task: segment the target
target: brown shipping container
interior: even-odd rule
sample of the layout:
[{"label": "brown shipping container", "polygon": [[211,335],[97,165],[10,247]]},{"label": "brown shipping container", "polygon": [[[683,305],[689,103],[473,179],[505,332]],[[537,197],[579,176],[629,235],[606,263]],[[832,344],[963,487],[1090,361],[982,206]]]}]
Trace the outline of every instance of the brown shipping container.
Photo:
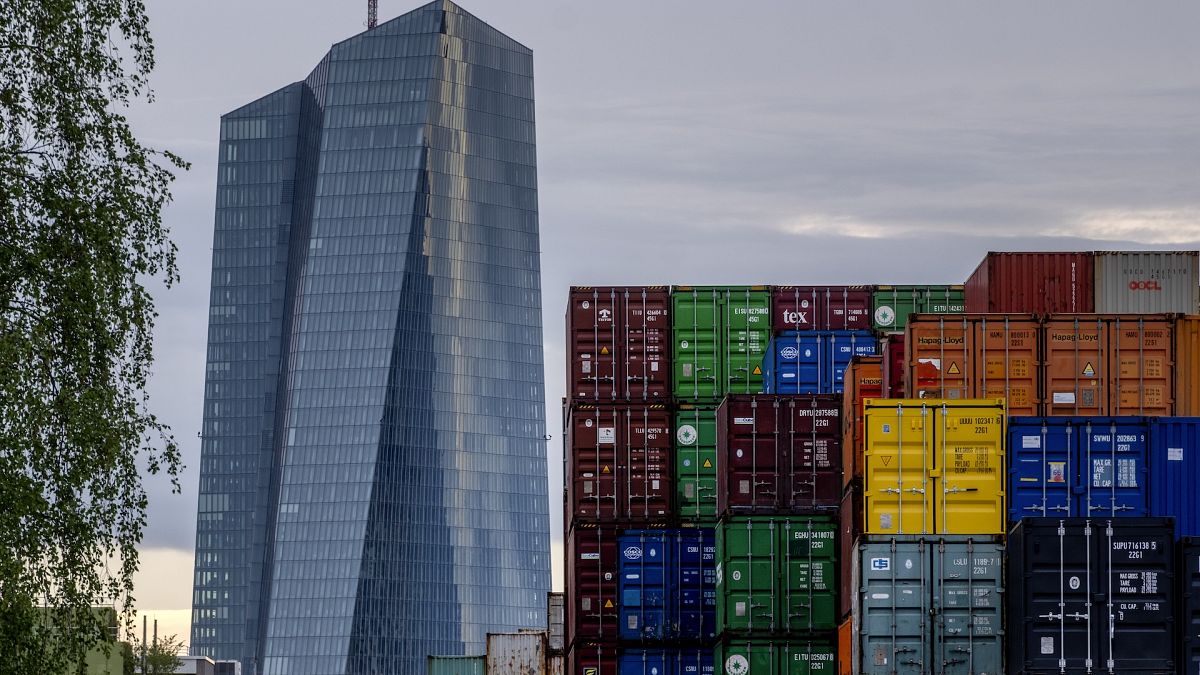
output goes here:
[{"label": "brown shipping container", "polygon": [[568,657],[568,675],[618,675],[618,645],[614,643],[593,643],[579,644],[572,648]]},{"label": "brown shipping container", "polygon": [[851,573],[855,550],[855,542],[862,533],[864,520],[863,509],[863,498],[861,484],[855,484],[848,487],[843,496],[838,515],[839,521],[839,559],[841,566],[839,604],[839,618],[846,618],[852,613],[858,594],[858,579]]},{"label": "brown shipping container", "polygon": [[670,297],[667,287],[571,287],[567,316],[567,340],[569,364],[567,391],[572,400],[595,402],[666,400],[670,395]]},{"label": "brown shipping container", "polygon": [[672,463],[671,416],[664,405],[577,404],[571,408],[567,444],[569,451],[567,470],[568,503],[572,522],[605,523],[665,524],[671,517]]},{"label": "brown shipping container", "polygon": [[862,436],[863,400],[869,398],[885,398],[884,371],[884,357],[858,357],[852,358],[846,369],[844,379],[845,386],[842,401],[842,423],[843,431],[842,454],[843,485],[848,485],[856,480],[861,481],[862,473],[861,459],[863,455]]},{"label": "brown shipping container", "polygon": [[836,510],[839,506],[841,494],[841,395],[809,395],[787,396],[757,395],[732,395],[725,398],[717,412],[717,485],[718,512],[744,514],[810,513],[822,509]]},{"label": "brown shipping container", "polygon": [[872,290],[867,286],[774,286],[772,290],[772,327],[773,331],[790,330],[870,330],[872,326]]},{"label": "brown shipping container", "polygon": [[971,314],[953,315],[923,314],[910,317],[906,344],[909,352],[907,359],[912,390],[908,395],[913,398],[1006,398],[1010,415],[1038,415],[1043,408],[1039,384],[1040,331],[1037,319],[1031,315]]},{"label": "brown shipping container", "polygon": [[1175,361],[1174,365],[1175,379],[1175,415],[1180,416],[1200,416],[1200,315],[1181,316],[1175,323]]},{"label": "brown shipping container", "polygon": [[1102,415],[1139,415],[1170,416],[1175,414],[1173,391],[1174,383],[1174,358],[1173,319],[1162,315],[1056,315],[1048,317],[1043,326],[1044,362],[1043,383],[1047,414],[1087,416]]},{"label": "brown shipping container", "polygon": [[965,310],[969,313],[1086,313],[1094,311],[1094,256],[1088,252],[1056,253],[1030,252],[989,252],[965,284]]},{"label": "brown shipping container", "polygon": [[617,547],[620,530],[613,527],[575,527],[569,531],[566,544],[566,644],[571,645],[590,640],[617,640],[619,633],[619,608],[618,593],[619,555]]}]

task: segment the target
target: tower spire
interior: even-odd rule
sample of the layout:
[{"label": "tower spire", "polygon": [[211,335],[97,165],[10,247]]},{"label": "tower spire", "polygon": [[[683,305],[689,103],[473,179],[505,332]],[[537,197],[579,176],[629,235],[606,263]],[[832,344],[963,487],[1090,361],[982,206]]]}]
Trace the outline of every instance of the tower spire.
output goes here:
[{"label": "tower spire", "polygon": [[376,28],[377,22],[377,0],[368,0],[368,11],[367,26],[368,30]]}]

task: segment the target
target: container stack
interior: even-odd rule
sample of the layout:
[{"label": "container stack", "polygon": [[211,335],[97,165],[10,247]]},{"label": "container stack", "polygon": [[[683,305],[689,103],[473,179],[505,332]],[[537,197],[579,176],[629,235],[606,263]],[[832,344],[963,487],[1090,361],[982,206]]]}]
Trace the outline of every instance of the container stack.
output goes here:
[{"label": "container stack", "polygon": [[571,675],[810,675],[814,673],[977,675],[1200,672],[1200,385],[1200,273],[1197,252],[990,253],[964,286],[613,287],[572,289],[568,320],[569,400],[565,402],[567,458],[567,639]]}]

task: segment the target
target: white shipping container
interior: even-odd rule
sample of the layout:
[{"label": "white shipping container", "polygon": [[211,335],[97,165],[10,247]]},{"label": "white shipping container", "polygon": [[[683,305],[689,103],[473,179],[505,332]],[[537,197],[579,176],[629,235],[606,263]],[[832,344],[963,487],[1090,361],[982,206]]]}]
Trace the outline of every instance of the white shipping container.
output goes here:
[{"label": "white shipping container", "polygon": [[551,653],[561,652],[565,651],[565,597],[563,593],[548,593],[548,609],[547,613],[548,621],[548,647]]},{"label": "white shipping container", "polygon": [[1097,251],[1094,258],[1095,290],[1095,312],[1100,313],[1136,313],[1140,314],[1171,313],[1196,314],[1200,305],[1200,251]]},{"label": "white shipping container", "polygon": [[487,634],[487,663],[486,674],[491,675],[546,675],[547,667],[547,634],[542,631],[524,631],[517,633]]}]

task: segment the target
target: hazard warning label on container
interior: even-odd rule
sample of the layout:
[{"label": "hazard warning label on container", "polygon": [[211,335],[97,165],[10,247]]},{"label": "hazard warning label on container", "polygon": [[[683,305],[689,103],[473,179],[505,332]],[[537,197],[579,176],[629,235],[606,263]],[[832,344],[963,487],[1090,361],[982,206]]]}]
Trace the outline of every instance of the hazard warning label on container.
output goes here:
[{"label": "hazard warning label on container", "polygon": [[607,465],[606,465],[602,467],[601,474],[610,474],[611,470],[609,466]]},{"label": "hazard warning label on container", "polygon": [[702,465],[703,468],[712,468],[713,466],[711,460],[707,459],[705,459]]},{"label": "hazard warning label on container", "polygon": [[607,355],[610,353],[608,348],[606,347],[608,346],[605,346],[601,348],[600,353],[602,355]]},{"label": "hazard warning label on container", "polygon": [[1092,364],[1088,362],[1083,369],[1082,372],[1083,376],[1091,377],[1095,376],[1095,370]]},{"label": "hazard warning label on container", "polygon": [[952,362],[947,370],[947,374],[960,374],[960,369],[957,362]]},{"label": "hazard warning label on container", "polygon": [[755,366],[754,371],[753,369],[752,374],[757,375],[761,375],[762,371],[760,366]]},{"label": "hazard warning label on container", "polygon": [[607,608],[613,608],[614,606],[611,600],[611,599],[605,601],[604,607]]}]

